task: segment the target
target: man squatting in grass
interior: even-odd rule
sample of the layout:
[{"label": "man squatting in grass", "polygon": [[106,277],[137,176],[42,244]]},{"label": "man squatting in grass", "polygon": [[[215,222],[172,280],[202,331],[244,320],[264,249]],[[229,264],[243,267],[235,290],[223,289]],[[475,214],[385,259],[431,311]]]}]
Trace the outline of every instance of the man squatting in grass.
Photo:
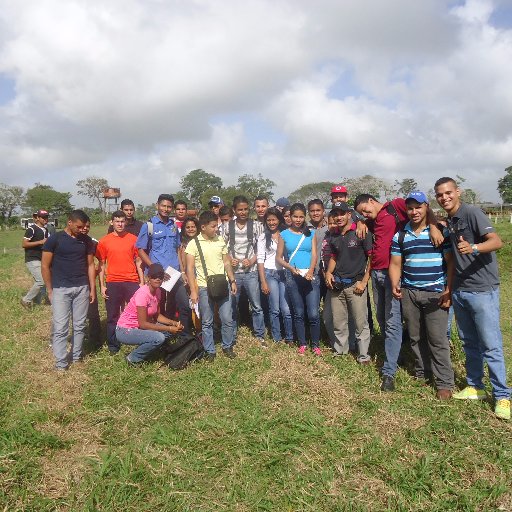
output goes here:
[{"label": "man squatting in grass", "polygon": [[[215,303],[217,304],[221,323],[222,347],[223,353],[230,358],[234,358],[235,354],[233,350],[234,337],[233,320],[231,305],[232,298],[237,292],[237,285],[233,273],[232,266],[227,247],[223,239],[217,233],[218,228],[217,217],[213,211],[202,212],[199,218],[200,234],[189,242],[185,250],[187,275],[190,288],[190,299],[194,304],[198,303],[202,330],[202,339],[207,361],[213,361],[216,353],[213,334],[214,312]],[[216,302],[209,296],[207,288],[207,281],[199,250],[201,248],[208,276],[219,275],[226,275],[229,282],[229,293],[222,299]]]},{"label": "man squatting in grass", "polygon": [[[89,304],[95,301],[96,297],[94,257],[94,246],[90,237],[82,233],[89,218],[82,210],[74,210],[69,214],[67,224],[64,230],[48,238],[44,244],[41,264],[42,274],[52,306],[53,324],[52,328],[53,336],[52,345],[57,370],[67,370],[69,362],[79,362],[82,358],[82,348],[85,332],[87,315]],[[67,344],[70,317],[73,325],[71,343],[71,351],[68,355]]]},{"label": "man squatting in grass", "polygon": [[22,243],[22,246],[25,251],[25,261],[27,268],[34,279],[34,284],[21,301],[22,306],[26,309],[30,309],[34,301],[39,303],[45,293],[45,287],[41,272],[41,267],[42,249],[45,242],[49,235],[47,227],[48,219],[48,212],[45,210],[39,210],[35,215],[35,222],[26,229]]},{"label": "man squatting in grass", "polygon": [[454,376],[450,356],[450,345],[446,335],[449,308],[451,303],[451,289],[453,274],[453,260],[448,237],[440,247],[435,247],[430,240],[430,228],[427,222],[429,207],[426,195],[422,192],[414,191],[405,200],[409,220],[404,229],[395,234],[392,241],[389,274],[393,295],[396,299],[401,300],[402,312],[409,335],[412,350],[415,357],[415,377],[426,382],[430,381],[432,376],[437,390],[437,399],[444,400],[451,398],[454,385]]},{"label": "man squatting in grass", "polygon": [[144,276],[140,265],[141,261],[136,247],[137,237],[125,230],[126,216],[123,211],[117,211],[112,214],[111,221],[114,231],[101,238],[98,243],[96,251],[96,257],[99,262],[99,280],[101,296],[105,299],[107,318],[107,343],[110,354],[114,354],[120,351],[120,344],[116,337],[116,326],[124,305],[128,303],[139,287],[144,285]]},{"label": "man squatting in grass", "polygon": [[356,362],[367,365],[372,361],[368,353],[370,341],[370,332],[367,313],[367,286],[370,274],[369,265],[367,260],[372,250],[372,238],[369,232],[362,240],[356,235],[356,224],[352,222],[352,218],[350,208],[346,202],[341,202],[330,212],[329,216],[335,216],[339,232],[329,238],[331,255],[325,277],[327,286],[331,289],[330,297],[335,337],[339,342],[340,354],[349,354],[349,323],[353,323],[355,330],[355,336],[359,353]]},{"label": "man squatting in grass", "polygon": [[459,188],[453,178],[443,177],[436,181],[435,186],[436,201],[448,213],[448,226],[455,263],[455,273],[453,283],[452,298],[455,315],[466,358],[467,387],[452,396],[457,399],[472,399],[482,400],[487,398],[483,383],[484,361],[487,363],[495,406],[495,416],[504,419],[510,419],[510,389],[506,383],[506,371],[500,326],[499,280],[496,251],[503,246],[503,242],[495,231],[487,216],[478,208],[461,202]]},{"label": "man squatting in grass", "polygon": [[[180,234],[174,222],[170,217],[174,204],[174,197],[169,194],[161,194],[157,201],[157,215],[152,217],[150,222],[143,223],[136,244],[142,262],[148,267],[154,263],[160,263],[165,270],[169,267],[180,270],[178,251],[180,244]],[[163,305],[161,309],[166,316],[171,317],[177,307],[180,321],[183,325],[183,332],[188,334],[190,330],[191,312],[187,293],[184,281],[180,278],[169,293],[162,290]],[[153,231],[151,235],[148,230],[151,222]]]},{"label": "man squatting in grass", "polygon": [[[394,234],[402,228],[408,218],[404,198],[398,198],[383,204],[370,194],[361,194],[355,198],[354,209],[365,218],[369,229],[374,234],[374,244],[370,260],[373,295],[377,318],[381,331],[384,335],[385,360],[382,370],[381,391],[395,391],[394,377],[398,367],[398,360],[402,343],[402,321],[400,301],[393,296],[388,271],[390,260],[390,246]],[[444,237],[435,224],[434,215],[429,211],[430,234],[436,247],[443,242]]]}]

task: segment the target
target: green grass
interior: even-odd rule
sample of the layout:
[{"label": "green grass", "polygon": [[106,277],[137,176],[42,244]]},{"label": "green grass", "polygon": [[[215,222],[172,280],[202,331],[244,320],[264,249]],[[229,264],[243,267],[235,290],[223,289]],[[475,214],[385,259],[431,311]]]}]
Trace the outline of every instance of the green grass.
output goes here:
[{"label": "green grass", "polygon": [[[0,259],[0,378],[0,509],[9,510],[51,511],[56,510],[125,511],[246,511],[479,510],[512,510],[512,449],[510,444],[512,424],[495,419],[491,403],[436,402],[433,390],[419,385],[403,368],[397,374],[397,393],[380,394],[376,367],[359,367],[352,358],[299,358],[288,347],[274,346],[263,353],[245,330],[236,348],[240,357],[232,361],[219,356],[213,365],[198,363],[181,372],[170,372],[156,362],[139,369],[127,368],[122,355],[111,357],[106,350],[87,356],[84,364],[63,375],[55,375],[48,340],[50,307],[42,306],[32,315],[19,307],[19,298],[30,284],[19,247],[22,231],[0,233],[0,248],[6,248]],[[510,379],[512,280],[512,226],[498,225],[506,245],[499,253],[502,281],[502,325]],[[463,382],[464,370],[460,342],[455,337],[453,356],[458,382]],[[92,230],[97,237],[106,231],[103,227]]]}]

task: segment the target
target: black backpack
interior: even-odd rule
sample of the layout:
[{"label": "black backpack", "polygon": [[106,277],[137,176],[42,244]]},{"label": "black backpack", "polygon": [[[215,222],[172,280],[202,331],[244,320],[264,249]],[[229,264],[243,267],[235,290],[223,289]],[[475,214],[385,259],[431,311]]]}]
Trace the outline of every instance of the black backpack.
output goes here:
[{"label": "black backpack", "polygon": [[183,334],[177,337],[175,341],[166,344],[163,349],[166,355],[163,364],[171,369],[178,370],[184,369],[193,361],[201,359],[204,355],[204,351],[202,343],[196,336]]}]

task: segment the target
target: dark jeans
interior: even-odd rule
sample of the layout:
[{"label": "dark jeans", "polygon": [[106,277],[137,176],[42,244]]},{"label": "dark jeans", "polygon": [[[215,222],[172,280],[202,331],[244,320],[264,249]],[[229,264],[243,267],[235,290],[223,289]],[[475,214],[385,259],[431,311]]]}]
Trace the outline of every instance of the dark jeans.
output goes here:
[{"label": "dark jeans", "polygon": [[116,338],[116,330],[117,322],[124,307],[130,300],[134,293],[138,290],[139,286],[138,282],[108,282],[106,291],[108,299],[105,300],[107,319],[107,339],[108,349],[115,352],[119,351],[121,344]]},{"label": "dark jeans", "polygon": [[180,278],[169,293],[162,289],[162,303],[165,307],[161,307],[161,312],[169,318],[174,319],[177,310],[179,317],[179,321],[183,324],[184,328],[183,333],[190,334],[191,330],[191,314],[192,316],[188,295],[183,282]]},{"label": "dark jeans", "polygon": [[88,338],[90,346],[94,348],[99,348],[102,346],[101,323],[99,311],[98,306],[98,300],[96,299],[93,303],[89,303],[87,316],[88,324]]}]

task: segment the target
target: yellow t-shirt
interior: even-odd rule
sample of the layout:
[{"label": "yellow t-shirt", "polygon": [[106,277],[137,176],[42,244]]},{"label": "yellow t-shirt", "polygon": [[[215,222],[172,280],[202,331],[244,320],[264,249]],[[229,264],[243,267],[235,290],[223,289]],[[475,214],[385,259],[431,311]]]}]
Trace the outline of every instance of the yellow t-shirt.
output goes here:
[{"label": "yellow t-shirt", "polygon": [[[198,234],[197,239],[201,246],[207,270],[208,276],[219,274],[225,274],[223,258],[228,252],[227,246],[222,238],[218,236],[211,240],[204,238],[202,234]],[[187,245],[185,253],[194,256],[195,260],[196,278],[199,287],[206,287],[206,279],[196,243],[193,238]]]}]

